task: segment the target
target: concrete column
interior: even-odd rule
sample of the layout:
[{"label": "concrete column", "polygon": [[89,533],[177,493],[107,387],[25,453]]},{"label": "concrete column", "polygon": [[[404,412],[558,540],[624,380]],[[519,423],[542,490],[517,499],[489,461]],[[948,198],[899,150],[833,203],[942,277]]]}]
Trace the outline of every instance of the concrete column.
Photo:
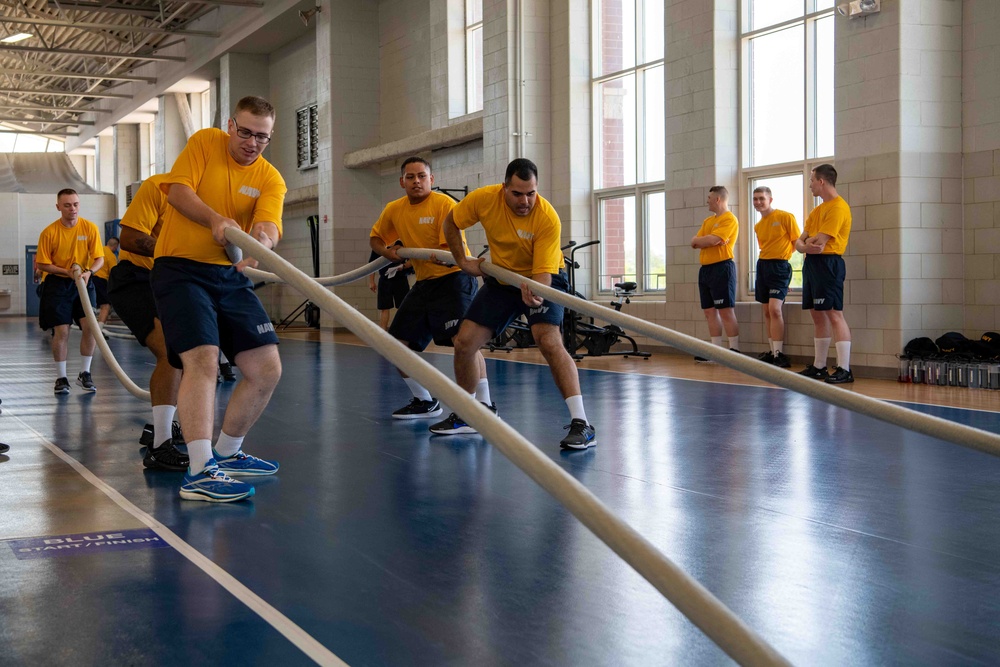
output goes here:
[{"label": "concrete column", "polygon": [[[708,337],[707,325],[701,311],[697,287],[699,266],[698,253],[690,248],[689,242],[709,213],[705,205],[708,189],[715,184],[725,185],[734,195],[738,190],[738,133],[737,129],[738,73],[737,3],[733,0],[721,0],[696,6],[686,0],[667,0],[665,10],[665,61],[667,284],[664,303],[636,304],[633,315],[663,320],[664,325],[701,338]],[[731,208],[743,224],[737,247],[737,262],[741,275],[744,268],[740,264],[748,227],[739,210],[738,197],[730,197]],[[738,309],[737,315],[747,321],[747,313]]]},{"label": "concrete column", "polygon": [[115,187],[115,164],[114,141],[113,134],[109,131],[108,133],[97,136],[96,156],[97,172],[97,179],[98,188],[101,192],[114,193]]},{"label": "concrete column", "polygon": [[965,247],[964,262],[966,335],[977,337],[986,331],[997,331],[1000,326],[1000,308],[997,297],[1000,292],[1000,82],[996,75],[996,67],[1000,60],[1000,42],[995,38],[1000,32],[1000,4],[986,0],[967,0],[962,2],[963,52],[962,70],[964,77],[962,93],[964,119],[962,128],[963,152]]},{"label": "concrete column", "polygon": [[[590,36],[589,3],[585,0],[555,0],[551,5],[550,57],[551,61],[551,124],[550,173],[545,180],[549,185],[544,194],[559,212],[563,226],[563,243],[573,240],[583,242],[592,239],[591,201],[592,179],[591,130]],[[578,291],[590,295],[598,252],[585,250],[576,255],[582,266],[576,273]]]},{"label": "concrete column", "polygon": [[140,154],[139,125],[135,124],[119,124],[114,126],[113,140],[115,164],[115,183],[114,192],[116,199],[117,214],[119,218],[124,214],[126,207],[126,189],[127,185],[138,180],[140,176],[139,158]]},{"label": "concrete column", "polygon": [[[378,174],[369,169],[348,169],[343,166],[344,153],[379,143],[379,18],[377,5],[346,0],[333,0],[317,16],[316,73],[319,128],[319,201],[321,275],[329,275],[355,267],[368,258],[368,234],[383,205]],[[337,293],[349,299],[363,295],[364,285],[339,287]]]},{"label": "concrete column", "polygon": [[176,102],[172,94],[166,94],[158,97],[158,111],[156,119],[155,138],[157,146],[156,153],[156,173],[164,173],[169,172],[180,153],[186,145],[186,138],[185,133]]},{"label": "concrete column", "polygon": [[269,60],[268,55],[235,53],[226,53],[220,60],[219,108],[221,115],[221,127],[225,128],[225,123],[233,114],[237,103],[243,96],[254,95],[267,98],[270,90],[269,75]]}]

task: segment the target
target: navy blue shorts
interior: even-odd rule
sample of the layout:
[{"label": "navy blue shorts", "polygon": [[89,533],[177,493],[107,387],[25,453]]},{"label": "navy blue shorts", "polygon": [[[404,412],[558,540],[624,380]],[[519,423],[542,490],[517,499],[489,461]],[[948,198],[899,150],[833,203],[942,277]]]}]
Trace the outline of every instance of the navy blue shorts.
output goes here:
[{"label": "navy blue shorts", "polygon": [[108,294],[108,280],[97,276],[92,276],[91,281],[95,288],[96,303],[98,307],[109,304],[111,303]]},{"label": "navy blue shorts", "polygon": [[456,272],[441,277],[417,281],[404,299],[389,328],[389,333],[398,340],[405,341],[413,351],[423,351],[432,340],[439,345],[450,346],[462,319],[473,301],[478,289],[478,283],[475,277],[462,272]]},{"label": "navy blue shorts", "polygon": [[724,261],[701,266],[698,281],[701,305],[702,310],[713,308],[720,309],[736,307],[736,267],[733,260],[724,260]]},{"label": "navy blue shorts", "polygon": [[[561,327],[564,315],[564,307],[551,301],[545,300],[540,307],[531,308],[523,302],[520,287],[501,284],[492,277],[485,277],[483,286],[477,294],[464,318],[492,330],[492,338],[503,332],[516,317],[525,315],[529,326],[536,324],[553,324]],[[561,271],[557,274],[551,274],[551,287],[565,293],[570,293],[566,273]]]},{"label": "navy blue shorts", "polygon": [[183,368],[179,354],[204,345],[218,346],[229,360],[235,360],[238,353],[278,342],[273,325],[253,289],[252,282],[230,265],[213,265],[180,258],[162,257],[155,260],[151,276],[151,283],[168,350],[169,363],[176,368]]},{"label": "navy blue shorts", "polygon": [[116,313],[141,345],[145,346],[147,337],[155,328],[154,320],[157,316],[156,306],[150,282],[150,271],[125,259],[110,270],[108,295]]},{"label": "navy blue shorts", "polygon": [[803,286],[802,309],[815,309],[819,311],[832,310],[843,311],[843,291],[846,274],[845,262],[840,255],[828,254],[807,254],[804,259],[803,268]]},{"label": "navy blue shorts", "polygon": [[[46,330],[62,325],[69,325],[75,322],[78,326],[85,315],[77,287],[73,279],[49,274],[45,279],[41,287],[39,311],[39,324],[41,329]],[[96,309],[96,301],[95,288],[92,281],[88,281],[87,290],[91,306]]]},{"label": "navy blue shorts", "polygon": [[756,266],[755,299],[760,303],[767,304],[770,299],[778,299],[784,301],[787,295],[792,275],[792,269],[790,264],[787,260],[775,259],[758,259]]},{"label": "navy blue shorts", "polygon": [[391,278],[380,276],[378,280],[377,291],[377,310],[389,310],[393,308],[400,308],[410,289],[410,285],[406,276],[403,272],[399,272]]}]

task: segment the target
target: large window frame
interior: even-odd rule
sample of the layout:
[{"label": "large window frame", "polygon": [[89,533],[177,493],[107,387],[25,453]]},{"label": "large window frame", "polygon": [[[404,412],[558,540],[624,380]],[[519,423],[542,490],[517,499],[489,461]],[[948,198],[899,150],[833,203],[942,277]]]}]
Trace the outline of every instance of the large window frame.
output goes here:
[{"label": "large window frame", "polygon": [[465,59],[466,81],[466,113],[469,114],[483,110],[483,0],[465,0],[464,22],[465,26]]},{"label": "large window frame", "polygon": [[[596,254],[596,286],[598,294],[612,293],[615,282],[632,281],[638,283],[638,294],[664,294],[666,290],[666,236],[665,183],[666,152],[664,107],[665,63],[664,54],[665,28],[662,3],[657,0],[614,0],[616,8],[622,7],[622,50],[618,64],[601,51],[614,47],[614,36],[607,42],[602,37],[604,11],[610,2],[596,0],[592,5],[593,46],[592,63],[593,130],[592,139],[594,188],[592,211],[595,237],[602,241]],[[608,159],[620,146],[622,157],[616,179],[608,179]],[[620,119],[613,116],[621,112],[620,123],[615,129],[621,136],[608,140],[608,124]],[[621,207],[614,207],[613,216],[607,215],[615,201],[624,202]],[[609,235],[608,225],[615,226]]]},{"label": "large window frame", "polygon": [[[775,208],[789,211],[795,215],[800,228],[804,226],[805,219],[818,202],[811,194],[808,186],[811,170],[822,163],[835,163],[832,137],[821,137],[820,132],[833,127],[833,97],[827,92],[829,99],[822,99],[823,89],[818,82],[822,76],[829,76],[829,70],[821,73],[818,67],[819,21],[829,20],[832,29],[834,18],[833,2],[829,0],[802,0],[802,10],[798,15],[783,17],[766,25],[754,26],[753,3],[767,0],[741,0],[740,95],[741,163],[740,178],[740,202],[748,213],[745,217],[745,256],[748,260],[740,285],[741,294],[748,297],[753,295],[756,265],[759,252],[753,228],[761,217],[752,206],[752,191],[758,185],[767,185],[768,179],[779,179],[790,176],[801,176],[801,211],[795,201],[791,207],[775,200]],[[771,36],[798,27],[802,27],[803,71],[803,138],[801,159],[754,165],[754,134],[753,101],[754,85],[751,62],[754,39]],[[801,256],[792,256],[793,276],[790,295],[801,295]],[[833,40],[829,40],[826,67],[833,68]],[[785,3],[784,7],[790,8],[793,3]],[[830,151],[822,150],[828,146]]]}]

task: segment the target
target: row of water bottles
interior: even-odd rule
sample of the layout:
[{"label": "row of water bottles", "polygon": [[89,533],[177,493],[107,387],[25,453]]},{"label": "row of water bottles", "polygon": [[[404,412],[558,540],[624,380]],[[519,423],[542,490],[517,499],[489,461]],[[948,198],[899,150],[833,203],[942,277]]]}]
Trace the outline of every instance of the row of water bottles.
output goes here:
[{"label": "row of water bottles", "polygon": [[983,362],[962,360],[957,361],[922,359],[900,357],[898,382],[944,386],[952,386],[983,389],[1000,390],[1000,363]]}]

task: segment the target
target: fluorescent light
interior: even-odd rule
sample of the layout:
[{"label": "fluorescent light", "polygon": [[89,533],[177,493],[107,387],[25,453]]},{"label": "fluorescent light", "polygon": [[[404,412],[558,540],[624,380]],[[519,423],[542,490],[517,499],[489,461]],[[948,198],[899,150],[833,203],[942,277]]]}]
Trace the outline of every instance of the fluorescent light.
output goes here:
[{"label": "fluorescent light", "polygon": [[0,42],[10,44],[25,40],[33,37],[33,34],[25,33],[17,33],[19,34],[12,35],[2,39],[0,39]]}]

